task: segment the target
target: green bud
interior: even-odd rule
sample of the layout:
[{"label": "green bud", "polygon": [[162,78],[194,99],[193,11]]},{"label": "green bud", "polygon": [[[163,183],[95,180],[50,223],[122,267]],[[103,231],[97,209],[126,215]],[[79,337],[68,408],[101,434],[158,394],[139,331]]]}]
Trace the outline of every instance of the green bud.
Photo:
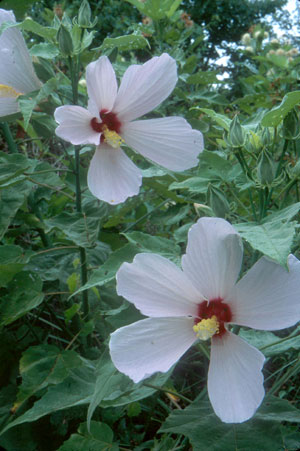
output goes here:
[{"label": "green bud", "polygon": [[61,52],[64,56],[68,56],[72,55],[73,51],[73,44],[72,37],[68,29],[62,24],[61,24],[57,34],[57,38],[59,46],[59,48]]},{"label": "green bud", "polygon": [[230,207],[228,202],[222,191],[210,184],[208,186],[207,197],[208,203],[217,217],[221,217],[224,218],[230,211]]},{"label": "green bud", "polygon": [[242,147],[244,144],[246,139],[244,130],[240,123],[237,114],[232,121],[230,125],[228,140],[232,148],[233,147]]},{"label": "green bud", "polygon": [[89,4],[87,0],[83,0],[79,9],[78,16],[78,25],[83,28],[88,28],[92,26],[91,21],[91,9]]},{"label": "green bud", "polygon": [[286,115],[283,121],[283,126],[281,131],[281,135],[284,139],[293,140],[298,138],[300,133],[299,120],[297,113],[294,108]]},{"label": "green bud", "polygon": [[258,178],[261,184],[264,185],[270,185],[273,181],[275,177],[276,172],[275,168],[275,164],[271,155],[267,150],[263,150],[260,156],[258,161],[257,172]]},{"label": "green bud", "polygon": [[261,139],[264,146],[267,146],[271,144],[272,139],[269,128],[265,126],[262,132]]}]

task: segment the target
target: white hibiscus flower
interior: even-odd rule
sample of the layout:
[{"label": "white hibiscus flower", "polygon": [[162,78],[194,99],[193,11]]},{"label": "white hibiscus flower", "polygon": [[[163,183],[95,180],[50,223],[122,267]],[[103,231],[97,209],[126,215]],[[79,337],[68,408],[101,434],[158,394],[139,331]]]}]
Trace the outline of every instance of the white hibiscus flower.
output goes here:
[{"label": "white hibiscus flower", "polygon": [[[17,98],[21,95],[40,89],[42,84],[35,73],[27,47],[23,37],[19,29],[13,27],[5,30],[0,36],[0,117],[16,113],[19,109]],[[16,22],[13,12],[2,9],[0,9],[0,25],[4,22]]]},{"label": "white hibiscus flower", "polygon": [[201,218],[189,231],[186,253],[182,259],[182,271],[173,263],[159,255],[151,254],[137,254],[132,264],[124,263],[117,273],[117,292],[135,305],[148,318],[118,329],[111,335],[110,350],[112,360],[117,369],[130,377],[134,382],[138,382],[158,371],[165,372],[198,340],[211,338],[211,355],[208,376],[208,393],[213,409],[223,422],[233,423],[246,421],[254,414],[264,396],[262,368],[265,360],[262,353],[228,330],[228,324],[236,324],[257,329],[278,330],[294,325],[300,319],[300,262],[291,254],[288,260],[289,272],[277,264],[263,257],[237,283],[242,261],[242,243],[239,235],[227,221],[217,218]]},{"label": "white hibiscus flower", "polygon": [[193,130],[186,120],[180,117],[168,117],[138,121],[134,120],[151,111],[167,98],[174,88],[177,81],[176,61],[167,54],[163,54],[159,57],[155,57],[142,65],[132,65],[125,71],[119,90],[115,73],[109,60],[105,55],[87,66],[86,78],[89,101],[87,109],[77,106],[63,106],[56,109],[55,118],[59,125],[56,130],[56,134],[63,139],[75,145],[84,144],[95,144],[97,148],[91,161],[88,173],[88,185],[91,192],[98,198],[112,204],[117,204],[138,193],[142,180],[141,172],[123,152],[121,145],[125,143],[143,156],[164,167],[174,171],[182,171],[197,165],[198,161],[197,156],[203,149],[203,138],[201,132]]}]

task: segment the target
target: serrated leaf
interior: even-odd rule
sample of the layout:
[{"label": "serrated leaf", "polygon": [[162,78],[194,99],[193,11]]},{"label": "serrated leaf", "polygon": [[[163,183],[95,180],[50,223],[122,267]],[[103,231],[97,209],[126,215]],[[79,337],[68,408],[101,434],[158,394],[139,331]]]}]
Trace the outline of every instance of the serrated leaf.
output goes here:
[{"label": "serrated leaf", "polygon": [[266,127],[276,127],[282,122],[284,118],[296,105],[300,103],[300,91],[295,91],[289,93],[285,95],[280,105],[274,108],[270,111],[265,114],[261,122],[262,125]]}]

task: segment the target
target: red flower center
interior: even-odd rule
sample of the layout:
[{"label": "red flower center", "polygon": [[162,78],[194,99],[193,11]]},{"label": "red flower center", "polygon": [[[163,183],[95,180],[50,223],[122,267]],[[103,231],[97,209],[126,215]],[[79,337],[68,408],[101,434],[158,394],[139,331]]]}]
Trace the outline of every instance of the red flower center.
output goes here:
[{"label": "red flower center", "polygon": [[106,109],[102,109],[99,114],[102,121],[100,124],[98,121],[99,119],[96,117],[92,118],[90,123],[93,130],[99,133],[102,133],[101,138],[101,142],[103,142],[104,138],[103,132],[107,129],[110,131],[114,131],[118,134],[120,133],[122,124],[121,123],[118,118],[116,114],[112,112],[107,112],[107,110]]},{"label": "red flower center", "polygon": [[196,319],[195,317],[195,324],[199,323],[199,320],[212,318],[214,316],[216,317],[219,325],[219,330],[215,335],[221,337],[226,331],[224,324],[232,320],[232,313],[229,305],[223,302],[224,299],[218,298],[208,301],[204,301],[198,305],[198,314]]}]

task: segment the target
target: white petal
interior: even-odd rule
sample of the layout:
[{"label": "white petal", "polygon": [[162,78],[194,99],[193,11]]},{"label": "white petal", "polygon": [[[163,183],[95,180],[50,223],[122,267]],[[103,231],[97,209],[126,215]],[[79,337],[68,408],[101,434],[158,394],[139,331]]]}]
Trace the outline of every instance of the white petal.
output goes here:
[{"label": "white petal", "polygon": [[142,177],[141,172],[126,155],[120,148],[116,149],[104,144],[97,147],[94,155],[91,161],[88,173],[88,186],[93,195],[99,199],[114,205],[125,201],[129,197],[138,194],[142,181]]},{"label": "white petal", "polygon": [[176,265],[160,255],[143,253],[137,255],[131,264],[124,262],[117,273],[117,293],[131,302],[145,315],[153,317],[168,317],[185,316],[189,315],[196,316],[197,312],[197,304],[204,300],[184,274]]},{"label": "white petal", "polygon": [[66,106],[58,107],[55,111],[54,116],[56,121],[60,124],[55,131],[56,135],[65,140],[75,145],[84,144],[99,144],[100,140],[100,133],[94,131],[91,126],[91,120],[93,117],[89,111],[79,106],[68,105]]},{"label": "white petal", "polygon": [[188,122],[184,119],[180,117],[167,117],[165,118],[136,121],[123,124],[122,129],[122,136],[127,144],[145,157],[173,171],[182,171],[195,166],[198,164],[198,155],[203,149],[203,137],[201,132],[192,129]]},{"label": "white petal", "polygon": [[242,243],[240,237],[233,227],[225,220],[220,218],[201,218],[190,229],[188,235],[188,241],[186,253],[182,258],[182,266],[183,270],[202,294],[209,300],[215,299],[220,297],[227,301],[231,300],[232,291],[240,270],[243,252]]},{"label": "white petal", "polygon": [[121,121],[130,121],[139,117],[147,113],[157,107],[162,101],[166,99],[175,87],[177,80],[177,72],[175,60],[165,53],[159,57],[155,57],[140,66],[135,65],[131,66],[126,70],[121,83],[113,110]]},{"label": "white petal", "polygon": [[117,82],[114,70],[107,56],[102,56],[96,61],[88,64],[86,71],[86,79],[87,85],[88,95],[92,102],[97,105],[98,109],[98,114],[102,109],[111,110],[115,101],[117,93]]},{"label": "white petal", "polygon": [[195,341],[196,336],[192,328],[194,323],[192,318],[149,318],[118,329],[111,336],[109,346],[112,360],[117,369],[131,378],[136,383],[150,376],[157,371],[164,372],[169,370],[173,364],[177,362],[181,357]]},{"label": "white petal", "polygon": [[[42,85],[35,73],[27,47],[23,37],[19,29],[13,27],[6,30],[0,35],[0,84],[11,86],[18,92],[24,94],[39,89]],[[0,10],[0,24],[6,21],[15,22],[15,17],[11,11]]]},{"label": "white petal", "polygon": [[242,340],[241,338],[227,331],[222,337],[214,337],[212,340],[210,365],[208,375],[208,392],[211,403],[215,412],[224,423],[241,423],[251,418],[261,403],[264,397],[263,376],[261,372],[265,359],[262,353]]},{"label": "white petal", "polygon": [[289,271],[287,271],[279,265],[265,258],[261,258],[236,285],[236,301],[233,305],[235,323],[257,329],[270,330],[277,330],[292,326],[300,320],[300,261],[290,254],[288,261],[289,267]]},{"label": "white petal", "polygon": [[6,116],[12,114],[13,114],[19,111],[19,107],[16,99],[14,98],[0,98],[0,117]]}]

